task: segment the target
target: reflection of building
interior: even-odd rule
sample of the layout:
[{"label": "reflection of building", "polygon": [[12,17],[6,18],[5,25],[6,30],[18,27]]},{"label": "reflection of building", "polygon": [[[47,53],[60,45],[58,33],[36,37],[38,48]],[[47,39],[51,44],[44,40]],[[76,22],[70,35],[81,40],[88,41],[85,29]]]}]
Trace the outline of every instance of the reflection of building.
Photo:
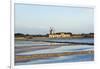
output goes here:
[{"label": "reflection of building", "polygon": [[72,34],[70,33],[62,32],[58,32],[60,33],[55,33],[49,34],[49,38],[60,38],[71,37]]}]

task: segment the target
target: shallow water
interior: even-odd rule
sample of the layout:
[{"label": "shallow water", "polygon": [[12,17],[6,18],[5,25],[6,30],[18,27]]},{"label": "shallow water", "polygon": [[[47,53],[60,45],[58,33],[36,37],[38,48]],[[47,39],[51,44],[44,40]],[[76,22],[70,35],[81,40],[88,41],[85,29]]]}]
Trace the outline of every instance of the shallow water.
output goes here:
[{"label": "shallow water", "polygon": [[76,62],[89,61],[94,60],[94,54],[85,54],[83,55],[76,55],[64,56],[51,58],[46,59],[42,59],[32,60],[28,62],[24,62],[16,63],[16,65],[28,65],[37,64],[41,64],[52,63],[56,63],[69,62]]},{"label": "shallow water", "polygon": [[[20,48],[16,49],[18,48],[15,48],[15,51],[18,51],[23,49],[24,48],[27,47],[26,49],[30,48],[32,47],[34,48],[32,49],[31,50],[29,49],[29,51],[27,51],[24,49],[24,51],[16,53],[14,54],[17,55],[26,55],[37,54],[41,54],[56,53],[71,52],[76,52],[85,51],[89,51],[93,50],[92,51],[94,50],[94,46],[93,45],[89,45],[75,44],[71,44],[67,43],[64,45],[60,45],[64,43],[51,43],[53,44],[49,43],[50,40],[51,41],[68,42],[74,42],[89,43],[94,43],[94,39],[92,38],[85,38],[87,39],[83,38],[82,39],[80,38],[78,39],[33,39],[29,41],[21,41],[15,40],[15,47],[18,47]],[[94,54],[82,54],[78,55],[71,55],[67,56],[55,57],[43,59],[38,59],[25,62],[17,62],[14,64],[19,65],[23,65],[36,64],[40,64],[51,63],[70,62],[77,62],[86,61],[90,61],[94,59]],[[36,50],[32,50],[35,49],[37,47],[38,47],[40,48]],[[52,46],[52,45],[56,45],[57,46]],[[46,46],[47,48],[47,49],[45,48]],[[47,41],[48,41],[48,42],[44,42]],[[41,48],[44,47],[43,49]],[[22,47],[21,49],[20,46],[21,47]]]},{"label": "shallow water", "polygon": [[95,49],[94,48],[94,46],[84,45],[79,45],[75,46],[73,45],[71,46],[63,46],[51,49],[46,49],[33,51],[26,52],[15,54],[18,55],[22,55],[35,54],[40,54],[53,53],[59,53],[66,52],[70,52],[83,51],[87,51]]},{"label": "shallow water", "polygon": [[[92,38],[77,38],[71,39],[73,38],[69,39],[50,39],[44,38],[46,39],[33,39],[28,41],[27,39],[27,41],[23,40],[24,41],[15,40],[15,46],[38,46],[42,45],[40,46],[46,45],[50,45],[49,41],[53,41],[62,42],[73,42],[86,43],[94,43],[94,39]],[[48,41],[49,42],[44,42],[44,41]],[[60,43],[55,43],[58,44]]]}]

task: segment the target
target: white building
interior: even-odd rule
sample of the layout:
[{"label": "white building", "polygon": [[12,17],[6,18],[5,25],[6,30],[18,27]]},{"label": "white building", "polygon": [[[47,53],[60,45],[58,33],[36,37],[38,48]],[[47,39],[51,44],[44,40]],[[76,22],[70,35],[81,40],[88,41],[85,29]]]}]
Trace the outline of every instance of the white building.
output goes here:
[{"label": "white building", "polygon": [[62,38],[71,37],[72,34],[70,33],[62,32],[58,32],[60,33],[55,33],[49,34],[49,38]]}]

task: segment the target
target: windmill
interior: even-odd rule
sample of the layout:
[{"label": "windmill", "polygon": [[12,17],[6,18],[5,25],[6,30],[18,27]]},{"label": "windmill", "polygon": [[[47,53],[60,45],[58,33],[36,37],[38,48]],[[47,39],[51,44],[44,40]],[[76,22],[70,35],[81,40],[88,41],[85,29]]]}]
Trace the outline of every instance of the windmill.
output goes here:
[{"label": "windmill", "polygon": [[54,27],[50,27],[50,31],[49,29],[50,34],[53,34],[55,30]]}]

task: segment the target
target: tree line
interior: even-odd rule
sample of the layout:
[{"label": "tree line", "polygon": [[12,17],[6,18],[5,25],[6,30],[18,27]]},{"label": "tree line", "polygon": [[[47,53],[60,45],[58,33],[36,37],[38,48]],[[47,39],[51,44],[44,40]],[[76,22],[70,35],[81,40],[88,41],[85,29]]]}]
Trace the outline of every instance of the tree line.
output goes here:
[{"label": "tree line", "polygon": [[16,36],[14,37],[24,37],[28,36],[37,37],[48,37],[48,34],[43,35],[39,34],[34,35],[28,34],[18,33],[13,34]]}]

